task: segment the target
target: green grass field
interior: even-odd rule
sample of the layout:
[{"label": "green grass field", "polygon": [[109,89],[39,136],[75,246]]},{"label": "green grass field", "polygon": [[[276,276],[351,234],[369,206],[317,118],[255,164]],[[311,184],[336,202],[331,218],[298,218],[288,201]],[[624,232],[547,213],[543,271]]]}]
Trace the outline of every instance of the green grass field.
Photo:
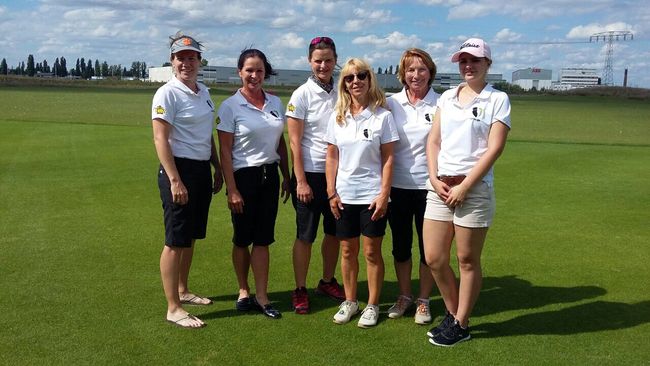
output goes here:
[{"label": "green grass field", "polygon": [[[73,88],[0,87],[0,319],[0,365],[54,364],[304,365],[557,364],[650,364],[650,213],[650,106],[649,102],[599,97],[513,97],[512,130],[506,150],[496,166],[497,214],[483,254],[485,284],[471,321],[473,340],[448,350],[428,345],[425,327],[415,325],[411,316],[392,321],[383,314],[376,329],[361,330],[353,323],[341,327],[330,322],[338,304],[312,295],[313,314],[301,316],[290,313],[290,292],[294,286],[290,252],[294,233],[293,208],[281,204],[276,231],[277,242],[271,247],[270,297],[285,316],[277,322],[256,314],[238,314],[234,309],[237,286],[230,258],[231,223],[223,192],[213,198],[207,239],[198,243],[190,280],[193,291],[212,297],[214,305],[189,309],[209,324],[199,331],[177,329],[164,322],[165,304],[159,277],[158,261],[163,242],[162,216],[156,183],[157,161],[152,141],[149,111],[153,90]],[[387,234],[384,243],[386,271],[381,308],[384,312],[398,293]],[[315,286],[322,269],[316,246],[308,282]],[[431,310],[443,312],[440,297],[434,293]],[[364,269],[360,275],[360,300],[366,298]],[[223,91],[212,95],[217,102],[225,98]]]}]

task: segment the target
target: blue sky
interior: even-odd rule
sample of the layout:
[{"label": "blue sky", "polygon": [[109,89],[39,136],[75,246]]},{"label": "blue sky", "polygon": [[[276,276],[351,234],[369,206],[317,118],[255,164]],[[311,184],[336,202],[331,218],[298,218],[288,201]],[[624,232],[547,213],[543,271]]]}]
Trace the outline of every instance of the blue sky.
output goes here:
[{"label": "blue sky", "polygon": [[614,43],[614,84],[622,85],[624,68],[629,69],[628,86],[650,88],[650,8],[645,1],[588,0],[584,1],[545,0],[471,0],[332,1],[300,0],[264,1],[180,0],[155,1],[151,0],[38,0],[16,1],[0,0],[0,58],[5,58],[11,67],[33,54],[37,63],[45,59],[51,65],[56,57],[65,56],[69,65],[81,57],[130,67],[132,61],[144,61],[150,66],[159,66],[168,59],[167,38],[180,29],[196,36],[207,47],[203,55],[211,65],[234,66],[241,49],[252,46],[263,50],[275,68],[307,69],[306,52],[308,43],[313,36],[328,35],[336,41],[341,62],[350,57],[365,57],[375,68],[396,65],[403,50],[409,47],[423,48],[431,54],[440,72],[457,72],[456,66],[450,62],[450,56],[464,39],[474,36],[484,38],[492,47],[494,63],[490,72],[503,74],[510,81],[512,72],[520,68],[536,67],[553,70],[554,80],[562,67],[589,67],[602,71],[605,59],[605,43],[589,43],[589,35],[609,30],[633,32],[635,40]]}]

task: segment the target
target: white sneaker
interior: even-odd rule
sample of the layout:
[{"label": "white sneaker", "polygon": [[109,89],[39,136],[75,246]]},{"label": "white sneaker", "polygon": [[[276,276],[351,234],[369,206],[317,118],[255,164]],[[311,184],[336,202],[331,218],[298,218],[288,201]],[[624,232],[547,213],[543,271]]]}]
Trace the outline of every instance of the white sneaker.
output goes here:
[{"label": "white sneaker", "polygon": [[417,307],[415,315],[415,323],[417,324],[424,325],[429,323],[433,320],[430,311],[429,302],[425,301],[421,299],[417,299]]},{"label": "white sneaker", "polygon": [[402,317],[403,315],[413,302],[412,298],[404,295],[400,295],[397,300],[395,304],[390,307],[388,311],[388,317],[394,319]]},{"label": "white sneaker", "polygon": [[354,302],[346,300],[346,301],[342,302],[337,313],[333,316],[333,321],[338,324],[344,324],[350,321],[351,318],[358,313],[359,309],[358,302]]},{"label": "white sneaker", "polygon": [[370,305],[369,303],[363,311],[361,316],[358,322],[358,327],[365,328],[371,327],[376,325],[378,321],[379,313],[379,307],[376,305]]}]

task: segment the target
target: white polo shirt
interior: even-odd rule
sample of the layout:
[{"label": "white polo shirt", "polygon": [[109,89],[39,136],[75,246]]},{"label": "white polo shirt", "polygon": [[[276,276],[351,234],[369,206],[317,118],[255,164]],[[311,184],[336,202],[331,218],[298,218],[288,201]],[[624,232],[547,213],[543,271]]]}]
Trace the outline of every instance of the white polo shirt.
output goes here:
[{"label": "white polo shirt", "polygon": [[246,167],[255,167],[280,161],[280,157],[277,151],[284,128],[284,117],[282,113],[284,109],[280,100],[277,96],[271,95],[265,92],[265,102],[262,110],[249,103],[238,89],[235,94],[222,102],[218,110],[219,122],[216,129],[234,134],[233,149],[233,171]]},{"label": "white polo shirt", "polygon": [[369,204],[381,193],[382,163],[380,145],[400,140],[394,124],[392,114],[384,108],[378,107],[374,114],[367,108],[354,118],[348,111],[343,127],[336,122],[336,114],[332,113],[329,123],[325,141],[337,146],[339,155],[338,167],[336,181],[336,190],[343,203],[350,204]]},{"label": "white polo shirt", "polygon": [[[489,133],[492,123],[500,121],[510,128],[510,113],[511,109],[509,99],[506,93],[494,89],[491,85],[487,85],[471,104],[462,107],[459,103],[457,93],[466,84],[461,84],[458,88],[445,91],[440,98],[438,105],[441,115],[441,148],[438,158],[438,175],[466,175],[475,165],[478,160],[487,150]],[[492,166],[487,174],[483,177],[483,181],[491,185],[493,181],[493,171]]]},{"label": "white polo shirt", "polygon": [[399,140],[395,145],[394,152],[392,186],[397,188],[408,189],[426,189],[426,183],[429,175],[427,167],[426,148],[427,137],[433,123],[435,113],[437,108],[436,103],[440,95],[431,88],[423,99],[419,100],[415,106],[410,104],[405,88],[402,91],[388,98],[388,105],[392,113],[399,136]]},{"label": "white polo shirt", "polygon": [[211,141],[214,125],[214,105],[210,98],[208,88],[203,84],[197,82],[199,92],[195,93],[188,87],[175,77],[173,78],[157,90],[152,100],[152,119],[161,119],[173,126],[169,135],[168,141],[172,151],[172,156],[204,161],[210,160],[211,152]]},{"label": "white polo shirt", "polygon": [[303,135],[301,142],[301,148],[303,160],[303,169],[307,172],[324,173],[327,144],[324,139],[327,129],[327,124],[336,104],[337,93],[335,87],[329,94],[319,86],[310,78],[302,85],[294,91],[287,106],[286,116],[302,120],[304,122]]}]

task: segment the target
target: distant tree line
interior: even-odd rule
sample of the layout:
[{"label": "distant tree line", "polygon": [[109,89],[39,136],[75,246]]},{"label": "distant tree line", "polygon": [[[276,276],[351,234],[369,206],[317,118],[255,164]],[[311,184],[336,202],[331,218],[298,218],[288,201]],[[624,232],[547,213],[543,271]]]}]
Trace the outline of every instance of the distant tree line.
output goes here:
[{"label": "distant tree line", "polygon": [[393,66],[391,65],[387,68],[382,69],[381,67],[378,67],[377,72],[377,74],[393,74],[397,75],[399,71],[399,65],[397,65],[395,66],[395,70],[393,73]]},{"label": "distant tree line", "polygon": [[0,75],[23,75],[32,77],[37,76],[68,77],[87,79],[94,77],[112,77],[119,78],[132,77],[142,79],[147,78],[147,66],[145,62],[138,61],[134,61],[129,69],[121,64],[115,65],[110,65],[104,60],[101,64],[98,59],[94,61],[89,58],[86,62],[85,58],[77,58],[75,65],[69,68],[65,57],[56,58],[51,66],[46,59],[41,62],[35,62],[34,55],[29,54],[26,62],[22,61],[15,67],[8,67],[5,57],[0,63]]}]

